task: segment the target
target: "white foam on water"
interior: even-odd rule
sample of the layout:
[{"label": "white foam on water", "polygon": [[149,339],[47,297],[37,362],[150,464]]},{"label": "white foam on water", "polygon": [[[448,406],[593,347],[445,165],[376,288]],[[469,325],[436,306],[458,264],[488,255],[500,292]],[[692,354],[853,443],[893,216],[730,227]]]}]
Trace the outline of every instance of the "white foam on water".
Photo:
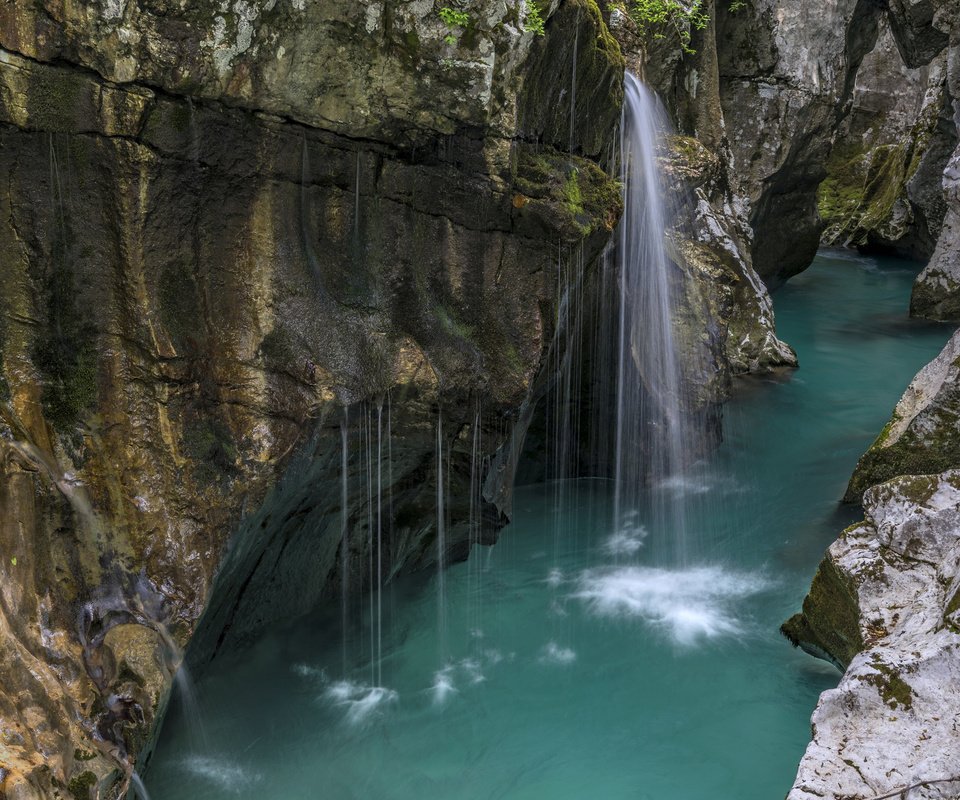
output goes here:
[{"label": "white foam on water", "polygon": [[458,692],[453,680],[452,668],[448,666],[434,674],[434,682],[430,690],[435,705],[444,705],[450,697]]},{"label": "white foam on water", "polygon": [[475,659],[467,658],[460,662],[460,669],[464,672],[465,676],[471,683],[476,684],[482,683],[486,679],[479,661]]},{"label": "white foam on water", "polygon": [[556,587],[560,585],[566,580],[562,569],[558,568],[552,568],[550,571],[546,580],[547,584],[552,587]]},{"label": "white foam on water", "polygon": [[699,640],[744,633],[742,626],[735,616],[734,606],[737,601],[769,588],[769,582],[761,575],[730,572],[716,566],[674,570],[646,567],[631,567],[587,571],[582,574],[575,597],[583,601],[592,612],[601,616],[639,619],[665,631],[678,644],[686,646],[696,644]]},{"label": "white foam on water", "polygon": [[563,647],[554,642],[549,642],[541,651],[540,662],[545,664],[566,665],[570,664],[576,660],[576,653],[572,649]]},{"label": "white foam on water", "polygon": [[710,492],[713,487],[708,480],[688,475],[673,475],[655,483],[655,488],[664,491],[666,491],[678,496],[701,495]]},{"label": "white foam on water", "polygon": [[262,776],[257,773],[251,772],[238,764],[225,759],[207,756],[192,756],[185,759],[183,763],[186,770],[203,779],[223,789],[239,794],[261,780]]},{"label": "white foam on water", "polygon": [[301,678],[318,680],[322,682],[327,682],[327,674],[325,669],[314,667],[308,664],[302,663],[298,663],[291,666],[292,671]]},{"label": "white foam on water", "polygon": [[333,682],[326,690],[324,696],[327,700],[346,710],[345,719],[349,724],[358,724],[368,721],[384,707],[397,701],[399,696],[397,692],[389,688],[365,685],[346,680]]},{"label": "white foam on water", "polygon": [[613,556],[628,556],[636,554],[643,546],[645,540],[649,532],[642,526],[637,525],[621,529],[606,539],[603,546],[604,551]]}]

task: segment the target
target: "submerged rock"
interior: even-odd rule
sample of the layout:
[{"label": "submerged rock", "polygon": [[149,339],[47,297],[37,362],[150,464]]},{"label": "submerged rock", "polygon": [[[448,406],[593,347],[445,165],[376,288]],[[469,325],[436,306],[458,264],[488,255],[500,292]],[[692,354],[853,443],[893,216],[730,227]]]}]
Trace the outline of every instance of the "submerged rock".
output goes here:
[{"label": "submerged rock", "polygon": [[866,800],[921,784],[908,793],[911,798],[949,798],[960,792],[960,733],[956,724],[960,708],[960,471],[949,471],[940,475],[900,477],[867,490],[864,500],[865,520],[849,528],[828,550],[801,613],[784,626],[784,632],[801,646],[830,658],[847,670],[837,688],[823,693],[812,718],[813,739],[807,749],[788,800],[809,800],[827,797]]}]

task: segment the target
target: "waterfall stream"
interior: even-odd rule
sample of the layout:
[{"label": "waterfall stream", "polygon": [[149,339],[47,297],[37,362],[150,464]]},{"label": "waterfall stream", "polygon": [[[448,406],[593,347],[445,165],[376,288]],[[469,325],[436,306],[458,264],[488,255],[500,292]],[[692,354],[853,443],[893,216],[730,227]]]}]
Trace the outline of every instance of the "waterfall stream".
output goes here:
[{"label": "waterfall stream", "polygon": [[[614,516],[627,536],[638,511],[639,496],[648,483],[662,489],[686,485],[684,473],[703,434],[689,408],[682,381],[681,365],[675,340],[675,304],[670,272],[674,269],[667,252],[667,232],[677,224],[677,209],[669,206],[658,159],[670,121],[655,95],[630,73],[626,74],[620,150],[624,211],[617,233],[617,263],[620,285],[620,323],[618,361]],[[653,517],[653,547],[662,563],[683,566],[690,557],[682,491],[660,491]]]}]

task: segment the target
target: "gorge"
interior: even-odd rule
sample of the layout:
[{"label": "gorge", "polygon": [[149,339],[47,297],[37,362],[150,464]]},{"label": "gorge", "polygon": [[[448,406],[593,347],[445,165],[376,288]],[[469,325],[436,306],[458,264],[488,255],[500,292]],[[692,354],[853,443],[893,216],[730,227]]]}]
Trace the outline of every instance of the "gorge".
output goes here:
[{"label": "gorge", "polygon": [[365,797],[830,797],[866,800],[913,786],[911,797],[955,797],[957,521],[956,308],[960,11],[954,0],[859,0],[666,3],[344,3],[339,0],[95,0],[13,0],[0,10],[0,453],[0,798]]}]

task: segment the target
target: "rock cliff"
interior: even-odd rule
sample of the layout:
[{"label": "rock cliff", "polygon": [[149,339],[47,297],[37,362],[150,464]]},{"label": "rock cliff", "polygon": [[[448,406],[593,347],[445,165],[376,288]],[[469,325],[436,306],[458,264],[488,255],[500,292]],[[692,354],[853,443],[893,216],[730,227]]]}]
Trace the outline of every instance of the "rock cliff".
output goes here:
[{"label": "rock cliff", "polygon": [[908,796],[927,800],[956,797],[960,787],[960,737],[956,725],[960,670],[960,628],[957,617],[960,593],[960,472],[949,471],[939,475],[903,476],[869,489],[864,498],[865,521],[848,528],[828,550],[804,605],[804,613],[786,624],[785,630],[813,652],[829,655],[846,669],[838,687],[822,694],[812,718],[812,737],[787,800]]},{"label": "rock cliff", "polygon": [[[538,370],[557,330],[557,261],[589,269],[620,213],[619,189],[597,164],[619,113],[623,61],[594,4],[570,0],[552,9],[544,38],[523,30],[522,6],[469,3],[463,25],[446,25],[431,5],[264,2],[232,3],[15,3],[0,8],[0,197],[2,416],[0,503],[0,720],[0,793],[10,798],[116,796],[152,732],[183,649],[212,597],[202,658],[340,590],[367,585],[371,525],[381,526],[387,575],[435,561],[437,460],[456,493],[445,514],[451,554],[462,553],[471,537],[492,537],[509,512],[509,488]],[[367,501],[377,446],[392,450],[392,468],[376,485],[391,498],[390,513],[372,523]],[[348,492],[343,505],[339,486],[344,452]],[[238,526],[218,584],[214,575]],[[467,519],[474,500],[483,525]],[[475,430],[483,452],[469,451]]]},{"label": "rock cliff", "polygon": [[827,177],[819,189],[819,212],[827,227],[822,238],[825,244],[878,250],[925,261],[933,254],[942,227],[946,209],[940,179],[958,140],[946,83],[946,53],[942,53],[928,64],[911,70],[904,64],[888,21],[884,20],[876,47],[865,58],[857,74],[851,112],[843,124],[827,165]]}]

